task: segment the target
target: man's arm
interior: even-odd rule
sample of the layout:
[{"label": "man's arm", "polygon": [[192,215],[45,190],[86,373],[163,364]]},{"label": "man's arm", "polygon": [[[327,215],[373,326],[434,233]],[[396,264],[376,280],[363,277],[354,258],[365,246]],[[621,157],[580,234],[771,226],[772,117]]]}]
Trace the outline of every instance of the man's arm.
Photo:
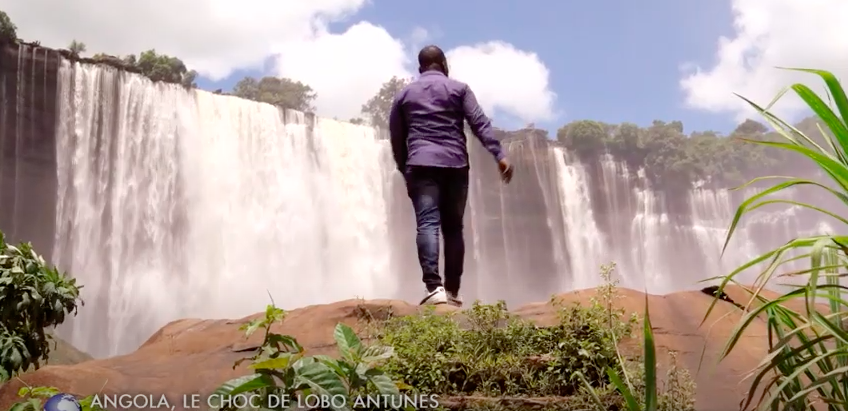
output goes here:
[{"label": "man's arm", "polygon": [[495,158],[499,162],[505,158],[506,156],[502,149],[500,142],[495,139],[494,132],[490,120],[484,113],[482,109],[479,105],[475,95],[467,85],[463,97],[463,106],[467,122],[475,136],[480,140],[483,145]]},{"label": "man's arm", "polygon": [[390,138],[393,155],[397,168],[402,174],[406,172],[406,165],[408,158],[408,147],[407,143],[408,131],[405,118],[401,110],[402,101],[405,93],[401,90],[395,97],[391,107],[389,118],[389,124]]}]

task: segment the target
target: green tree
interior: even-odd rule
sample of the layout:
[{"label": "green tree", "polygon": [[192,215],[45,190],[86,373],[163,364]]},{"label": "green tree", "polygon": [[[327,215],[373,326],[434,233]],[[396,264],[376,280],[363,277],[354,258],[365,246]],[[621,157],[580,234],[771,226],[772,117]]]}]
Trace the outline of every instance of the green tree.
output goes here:
[{"label": "green tree", "polygon": [[575,152],[580,158],[585,159],[597,157],[606,151],[606,145],[608,138],[607,131],[603,124],[599,122],[588,120],[581,120],[570,123],[558,130],[557,135],[557,139],[568,149]]},{"label": "green tree", "polygon": [[6,243],[2,232],[0,232],[0,381],[4,381],[16,374],[32,367],[39,368],[41,360],[47,360],[50,352],[50,336],[46,331],[64,322],[67,314],[76,313],[79,296],[79,288],[75,280],[58,271],[55,267],[49,267],[41,256],[36,253],[28,243],[15,246]]},{"label": "green tree", "polygon": [[765,125],[756,121],[747,118],[744,122],[738,125],[734,132],[736,134],[751,135],[762,134],[767,132],[768,130]]},{"label": "green tree", "polygon": [[264,77],[258,80],[252,77],[246,77],[235,85],[232,94],[236,96],[303,112],[315,112],[314,102],[318,96],[311,87],[304,83],[286,78]]},{"label": "green tree", "polygon": [[75,55],[79,55],[85,52],[86,52],[86,45],[83,43],[76,40],[74,40],[69,44],[68,49]]},{"label": "green tree", "polygon": [[123,58],[124,62],[135,67],[140,70],[142,74],[155,81],[162,81],[179,84],[188,87],[196,87],[195,80],[197,76],[197,72],[193,70],[189,70],[186,66],[180,59],[163,54],[158,54],[152,49],[141,53],[137,58],[135,55],[130,55]]},{"label": "green tree", "polygon": [[3,42],[12,43],[17,42],[18,39],[17,34],[17,28],[6,13],[0,10],[0,43],[5,43]]},{"label": "green tree", "polygon": [[388,128],[389,114],[394,97],[407,85],[411,82],[411,79],[402,78],[395,76],[381,86],[380,90],[362,106],[361,112],[365,118],[369,118],[371,125],[379,127]]},{"label": "green tree", "polygon": [[[694,132],[687,136],[684,132],[684,126],[680,121],[665,122],[657,120],[647,127],[640,127],[632,123],[611,124],[589,120],[577,120],[558,129],[557,138],[559,144],[576,154],[586,163],[596,164],[602,155],[610,155],[621,164],[625,164],[633,176],[641,170],[655,189],[664,190],[687,190],[696,184],[716,188],[734,187],[762,171],[779,174],[787,171],[809,173],[814,171],[810,166],[789,163],[785,150],[778,150],[771,147],[744,143],[740,139],[763,141],[780,141],[780,136],[762,124],[752,120],[743,121],[727,138],[713,131]],[[808,117],[795,126],[820,145],[827,141],[819,128],[819,121]]]}]

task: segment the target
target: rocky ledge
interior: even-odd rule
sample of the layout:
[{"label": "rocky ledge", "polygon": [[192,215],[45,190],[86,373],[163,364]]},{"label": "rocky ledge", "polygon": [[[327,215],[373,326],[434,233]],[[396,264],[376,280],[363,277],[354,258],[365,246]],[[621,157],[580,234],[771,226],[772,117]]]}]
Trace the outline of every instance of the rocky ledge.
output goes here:
[{"label": "rocky ledge", "polygon": [[[66,392],[84,396],[100,392],[104,394],[146,393],[176,398],[193,393],[205,394],[210,392],[225,380],[247,373],[244,367],[233,369],[234,362],[259,346],[260,335],[245,339],[238,326],[258,315],[235,320],[183,319],[166,325],[133,353],[112,358],[93,360],[73,365],[49,365],[37,371],[24,374],[17,380],[0,387],[0,407],[7,409],[17,398],[17,391],[24,383],[33,386],[54,386]],[[705,292],[687,291],[662,296],[648,295],[658,352],[662,355],[670,350],[678,352],[682,365],[688,368],[697,382],[697,409],[705,411],[735,409],[746,385],[740,384],[743,375],[755,367],[766,352],[765,328],[761,325],[743,339],[731,357],[715,366],[718,353],[740,317],[742,310],[727,299],[720,300],[710,319],[700,326],[707,309],[714,299]],[[348,300],[331,304],[310,306],[290,311],[282,324],[276,326],[276,332],[295,336],[311,354],[336,354],[332,331],[337,323],[344,323],[356,328],[361,326],[363,317],[391,311],[395,315],[415,314],[419,307],[397,300]],[[514,314],[543,326],[556,322],[556,309],[549,303],[534,303],[512,310]],[[621,289],[620,306],[630,312],[642,313],[646,295],[636,291]],[[594,291],[581,291],[558,295],[565,302],[586,302],[594,295]],[[742,290],[730,290],[730,297],[738,301],[747,301]],[[625,351],[636,350],[639,343],[624,342]],[[702,353],[704,368],[698,371]],[[439,311],[454,310],[448,306]]]}]

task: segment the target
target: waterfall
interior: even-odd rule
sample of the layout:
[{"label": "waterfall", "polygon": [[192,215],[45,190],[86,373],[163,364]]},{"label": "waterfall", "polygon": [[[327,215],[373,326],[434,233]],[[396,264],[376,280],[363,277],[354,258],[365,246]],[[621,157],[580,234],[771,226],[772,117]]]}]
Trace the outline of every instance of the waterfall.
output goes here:
[{"label": "waterfall", "polygon": [[389,245],[384,174],[386,145],[372,129],[324,119],[312,121],[300,113],[282,111],[272,106],[150,81],[142,77],[106,68],[64,62],[60,74],[60,120],[57,133],[59,189],[55,259],[85,285],[86,307],[72,322],[71,338],[74,344],[97,354],[116,354],[135,348],[163,324],[181,317],[236,317],[262,310],[269,293],[280,307],[289,308],[357,297],[371,298],[395,294],[396,287],[389,269]]},{"label": "waterfall", "polygon": [[603,260],[605,251],[604,246],[605,241],[596,223],[588,190],[588,179],[584,168],[578,161],[566,161],[566,155],[560,147],[553,148],[555,155],[554,159],[560,184],[560,211],[565,222],[564,228],[566,232],[572,278],[571,289],[585,289],[597,285],[599,265],[609,262]]}]

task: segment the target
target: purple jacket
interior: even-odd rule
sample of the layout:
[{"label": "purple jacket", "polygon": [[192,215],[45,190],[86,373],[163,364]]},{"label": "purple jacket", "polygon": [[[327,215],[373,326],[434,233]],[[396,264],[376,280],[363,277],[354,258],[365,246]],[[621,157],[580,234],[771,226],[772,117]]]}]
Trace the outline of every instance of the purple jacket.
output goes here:
[{"label": "purple jacket", "polygon": [[409,166],[425,166],[455,168],[468,167],[467,139],[464,130],[464,119],[468,122],[472,131],[498,162],[505,157],[500,144],[496,139],[489,119],[483,112],[469,86],[464,83],[451,79],[437,71],[427,71],[397,94],[394,99],[389,118],[389,126],[394,157],[399,171],[405,173]]}]

